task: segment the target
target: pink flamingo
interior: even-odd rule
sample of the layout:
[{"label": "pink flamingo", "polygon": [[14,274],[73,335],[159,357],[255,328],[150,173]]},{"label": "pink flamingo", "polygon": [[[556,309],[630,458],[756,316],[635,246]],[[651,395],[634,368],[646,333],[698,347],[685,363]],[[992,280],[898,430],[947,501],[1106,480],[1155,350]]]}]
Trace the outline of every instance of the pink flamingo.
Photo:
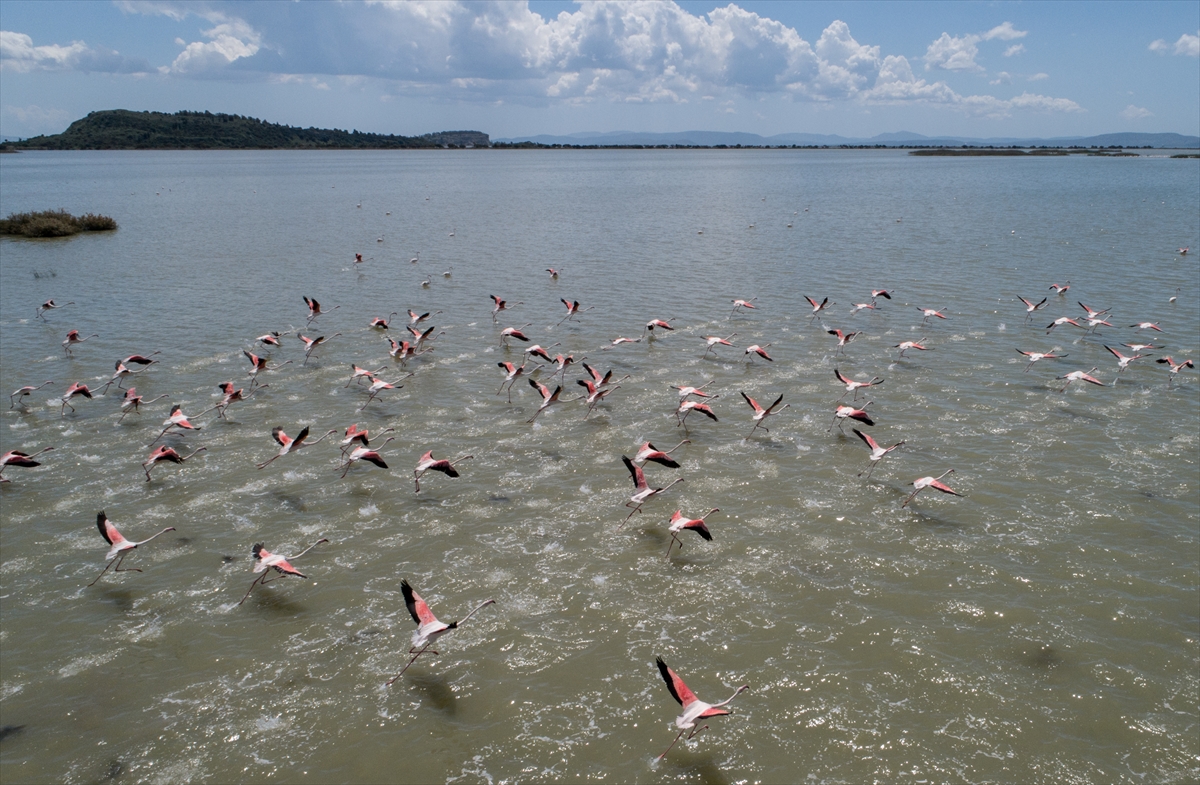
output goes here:
[{"label": "pink flamingo", "polygon": [[129,571],[143,572],[137,568],[131,568],[121,569],[121,564],[126,555],[140,546],[167,532],[176,531],[175,527],[167,527],[148,538],[141,541],[131,541],[125,538],[106,516],[105,511],[100,511],[97,515],[97,525],[103,538],[111,546],[105,557],[109,562],[104,569],[88,587],[92,587],[109,568],[115,565],[114,572]]},{"label": "pink flamingo", "polygon": [[731,337],[736,337],[737,333],[733,333],[725,338],[717,336],[710,336],[704,337],[707,347],[701,359],[705,359],[712,350],[714,346],[718,345],[729,346],[734,346],[730,341]]},{"label": "pink flamingo", "polygon": [[718,397],[702,391],[704,387],[708,386],[715,380],[711,380],[699,386],[690,386],[686,385],[678,386],[671,386],[671,388],[677,390],[681,400],[693,395],[701,398]]},{"label": "pink flamingo", "polygon": [[902,358],[906,357],[906,352],[911,349],[915,349],[921,351],[929,350],[922,344],[928,339],[923,338],[918,341],[905,341],[892,347],[900,349],[898,357]]},{"label": "pink flamingo", "polygon": [[377,317],[372,319],[370,323],[370,327],[383,330],[388,330],[390,325],[391,318],[398,314],[395,312],[391,312],[388,317]]},{"label": "pink flamingo", "polygon": [[1041,301],[1036,304],[1022,297],[1018,296],[1019,300],[1024,303],[1027,309],[1027,314],[1026,321],[1031,321],[1036,310],[1044,307],[1048,300],[1048,297],[1044,297]]},{"label": "pink flamingo", "polygon": [[143,372],[141,371],[134,371],[127,367],[122,361],[117,360],[114,367],[115,371],[111,378],[99,392],[103,395],[112,384],[116,383],[119,389],[125,390],[121,384],[121,380],[128,376]]},{"label": "pink flamingo", "polygon": [[352,363],[352,375],[343,389],[349,388],[350,384],[365,378],[370,381],[377,374],[386,368],[386,365],[374,370],[369,370]]},{"label": "pink flamingo", "polygon": [[845,355],[844,347],[862,332],[855,332],[843,333],[840,329],[826,330],[828,334],[836,336],[838,340],[837,350],[835,351],[835,355],[839,353]]},{"label": "pink flamingo", "polygon": [[76,344],[85,342],[93,337],[98,337],[98,334],[92,334],[81,338],[78,330],[72,330],[67,333],[65,340],[61,343],[67,356],[73,355],[70,347]]},{"label": "pink flamingo", "polygon": [[645,442],[640,446],[638,451],[632,461],[636,464],[644,464],[649,461],[652,461],[671,468],[680,468],[680,464],[668,456],[673,452],[684,444],[689,444],[691,440],[685,439],[679,442],[676,446],[666,451],[660,451],[650,441]]},{"label": "pink flamingo", "polygon": [[[389,686],[395,682],[439,637],[449,631],[457,628],[482,608],[495,603],[494,599],[488,599],[475,608],[462,619],[448,624],[439,621],[426,603],[413,589],[406,579],[400,584],[407,608],[418,628],[413,637],[409,652],[413,656],[400,672],[385,684]],[[431,654],[438,655],[435,650]]]},{"label": "pink flamingo", "polygon": [[1092,309],[1081,302],[1077,301],[1078,305],[1085,310],[1088,319],[1095,319],[1100,318],[1111,311],[1111,308],[1106,309],[1099,311]]},{"label": "pink flamingo", "polygon": [[[870,436],[862,432],[856,428],[851,429],[868,447],[871,451],[869,458],[871,462],[869,471],[867,471],[867,479],[869,480],[872,472],[880,460],[892,451],[905,444],[904,440],[886,448],[882,447]],[[863,472],[860,472],[857,476],[862,476]]]},{"label": "pink flamingo", "polygon": [[552,280],[557,280],[563,268],[547,268],[545,271],[549,273]]},{"label": "pink flamingo", "polygon": [[1070,281],[1068,280],[1064,285],[1052,284],[1047,288],[1056,291],[1057,295],[1061,296],[1065,295],[1066,291],[1070,289]]},{"label": "pink flamingo", "polygon": [[1155,323],[1150,322],[1142,322],[1130,325],[1131,328],[1135,328],[1139,330],[1150,329],[1160,332],[1165,332]]},{"label": "pink flamingo", "polygon": [[505,300],[495,295],[489,295],[494,302],[494,308],[492,314],[494,323],[496,322],[498,313],[504,310],[507,310],[516,305],[522,305],[524,302],[518,302],[511,305]]},{"label": "pink flamingo", "polygon": [[156,351],[147,356],[137,354],[131,355],[121,360],[121,364],[130,365],[136,364],[144,367],[157,362],[151,358],[161,353],[160,351]]},{"label": "pink flamingo", "polygon": [[248,395],[243,388],[239,388],[235,389],[232,381],[226,381],[217,386],[223,391],[222,400],[208,410],[202,412],[200,416],[210,411],[216,410],[220,419],[224,419],[226,409],[234,403],[246,400],[259,390],[264,389],[270,386],[265,384],[253,389]]},{"label": "pink flamingo", "polygon": [[257,376],[260,372],[276,370],[292,362],[291,359],[272,367],[268,366],[267,359],[256,355],[243,349],[243,354],[251,363],[251,368],[248,374],[251,378],[252,382],[252,387],[259,383],[257,381]]},{"label": "pink flamingo", "polygon": [[1067,354],[1060,354],[1031,352],[1015,349],[1018,353],[1031,359],[1023,371],[1028,372],[1029,368],[1035,363],[1043,359],[1059,359],[1067,357]]},{"label": "pink flamingo", "polygon": [[73,301],[65,303],[61,305],[56,304],[54,300],[51,299],[38,306],[35,312],[37,317],[45,321],[44,312],[50,310],[76,304]]},{"label": "pink flamingo", "polygon": [[1084,329],[1083,326],[1074,320],[1068,317],[1060,317],[1047,326],[1046,330],[1048,335],[1055,327],[1069,324]]},{"label": "pink flamingo", "polygon": [[[31,454],[18,450],[9,451],[0,457],[0,476],[6,467],[11,466],[15,466],[25,468],[33,468],[41,465],[40,461],[32,460],[37,456],[50,451],[54,450],[54,447],[46,447],[39,451]],[[6,478],[0,477],[0,482],[11,482]]]},{"label": "pink flamingo", "polygon": [[552,363],[557,366],[560,377],[560,382],[565,384],[565,371],[568,366],[576,361],[572,355],[568,355],[564,357],[564,355],[560,353],[552,360]]},{"label": "pink flamingo", "polygon": [[524,363],[519,366],[507,361],[497,362],[497,366],[506,371],[506,376],[496,394],[497,395],[504,391],[504,387],[507,383],[509,389],[508,396],[508,401],[511,405],[511,394],[517,378],[526,373],[526,367]]},{"label": "pink flamingo", "polygon": [[754,303],[758,298],[751,298],[750,300],[738,299],[732,300],[733,306],[730,317],[729,318],[738,313],[740,309],[755,309]]},{"label": "pink flamingo", "polygon": [[34,392],[54,383],[52,380],[48,380],[37,386],[24,386],[10,394],[10,409],[14,408],[19,404],[24,406],[24,398],[31,395]]},{"label": "pink flamingo", "polygon": [[836,303],[830,301],[828,297],[825,297],[824,300],[819,303],[811,297],[805,296],[805,299],[809,302],[812,307],[812,314],[810,317],[810,322],[819,316],[820,312],[828,308]]},{"label": "pink flamingo", "polygon": [[677,543],[682,551],[683,544],[678,535],[685,530],[695,531],[700,537],[707,541],[712,541],[712,536],[704,520],[711,514],[719,512],[719,508],[713,508],[709,512],[697,519],[691,519],[684,516],[680,510],[676,510],[669,521],[669,531],[671,535],[666,555],[669,559],[673,546]]},{"label": "pink flamingo", "polygon": [[525,328],[531,326],[532,323],[527,323],[519,328],[513,327],[506,328],[501,331],[501,340],[500,345],[505,346],[509,344],[507,342],[510,337],[520,341],[529,342],[530,339],[521,331]]},{"label": "pink flamingo", "polygon": [[252,572],[263,574],[256,578],[238,605],[243,604],[256,585],[272,582],[268,576],[274,573],[279,577],[294,576],[304,579],[308,578],[290,564],[290,560],[301,558],[318,545],[329,542],[328,538],[322,538],[296,556],[288,557],[268,552],[261,543],[256,543],[251,550],[255,561]]},{"label": "pink flamingo", "polygon": [[611,341],[611,342],[608,346],[602,347],[602,350],[607,350],[625,343],[636,343],[642,341],[641,337],[635,339],[624,337],[619,337]]},{"label": "pink flamingo", "polygon": [[880,377],[873,377],[869,382],[861,382],[851,379],[840,373],[839,369],[835,368],[834,374],[837,381],[845,385],[847,389],[838,400],[839,402],[847,394],[854,391],[854,400],[858,400],[858,389],[876,386],[886,380]]},{"label": "pink flamingo", "polygon": [[538,416],[546,409],[555,403],[559,402],[559,397],[562,391],[562,386],[560,385],[551,393],[547,386],[539,383],[533,379],[528,379],[529,385],[535,389],[542,397],[542,402],[538,409],[533,416],[526,422],[531,423],[535,422]]},{"label": "pink flamingo", "polygon": [[906,507],[913,499],[916,495],[927,487],[931,487],[943,493],[956,496],[963,496],[941,482],[942,478],[955,471],[953,468],[945,472],[936,478],[931,476],[921,477],[913,482],[914,490],[908,497],[902,505],[902,508]]},{"label": "pink flamingo", "polygon": [[606,387],[602,387],[595,384],[589,380],[577,380],[577,384],[586,388],[588,392],[585,399],[588,404],[588,409],[584,416],[585,421],[597,405],[602,402],[611,393],[620,388],[621,385]]},{"label": "pink flamingo", "polygon": [[164,445],[157,448],[152,452],[142,466],[146,475],[146,482],[151,481],[151,471],[154,466],[161,462],[171,462],[177,464],[182,464],[198,453],[206,450],[206,447],[199,447],[187,456],[183,456],[173,449]]},{"label": "pink flamingo", "polygon": [[[680,403],[675,413],[677,420],[677,427],[684,426],[686,431],[686,420],[688,415],[693,411],[697,411],[714,421],[719,422],[718,418],[710,406],[696,401],[685,400]],[[714,399],[720,396],[709,396]]]},{"label": "pink flamingo", "polygon": [[850,311],[851,316],[861,310],[867,309],[872,310],[878,310],[878,307],[872,303],[855,303]]},{"label": "pink flamingo", "polygon": [[1125,356],[1118,351],[1106,345],[1103,347],[1116,357],[1119,365],[1118,375],[1124,371],[1132,361],[1148,356],[1136,353],[1131,356]]},{"label": "pink flamingo", "polygon": [[195,426],[191,424],[186,415],[182,412],[180,404],[175,404],[171,407],[168,419],[163,421],[164,428],[151,444],[155,443],[165,435],[173,428],[178,428],[184,431],[193,431],[200,430],[202,426]]},{"label": "pink flamingo", "polygon": [[560,297],[560,301],[567,307],[567,315],[557,323],[556,326],[560,325],[565,321],[572,320],[574,316],[586,311],[591,310],[595,307],[581,308],[579,301],[569,301]]},{"label": "pink flamingo", "polygon": [[407,341],[402,341],[398,342],[388,337],[390,347],[388,351],[391,356],[401,362],[402,366],[406,365],[407,359],[417,357],[429,352],[435,351],[432,347],[423,351],[418,351]]},{"label": "pink flamingo", "polygon": [[582,362],[582,366],[589,375],[594,386],[598,388],[621,382],[631,377],[627,375],[619,379],[613,379],[614,373],[611,369],[602,376],[594,367]]},{"label": "pink flamingo", "polygon": [[628,457],[623,455],[622,459],[631,476],[635,486],[635,493],[625,505],[628,508],[632,508],[631,512],[618,528],[618,532],[625,525],[634,514],[639,513],[644,502],[657,495],[664,492],[676,484],[685,481],[682,477],[675,479],[665,487],[652,488],[648,485],[642,468],[635,465]]},{"label": "pink flamingo", "polygon": [[891,300],[892,298],[890,291],[885,289],[878,290],[873,290],[871,295],[873,304],[878,297],[883,297],[886,299]]},{"label": "pink flamingo", "polygon": [[337,306],[327,311],[323,310],[319,302],[304,295],[303,299],[310,312],[306,324],[310,324],[315,319],[322,314],[330,312],[341,307]]},{"label": "pink flamingo", "polygon": [[[359,429],[357,423],[348,427],[345,432],[345,437],[341,441],[343,457],[352,445],[356,444],[362,447],[369,447],[369,429]],[[395,429],[390,427],[377,434],[380,435],[391,432]]]},{"label": "pink flamingo", "polygon": [[860,409],[845,405],[838,405],[836,408],[833,421],[827,432],[831,432],[834,422],[838,425],[840,431],[844,433],[843,428],[844,421],[847,419],[853,419],[869,426],[873,426],[874,422],[865,410],[873,402],[869,401]]},{"label": "pink flamingo", "polygon": [[66,391],[61,399],[62,407],[60,407],[60,415],[65,416],[65,408],[72,408],[73,413],[75,411],[74,407],[70,405],[69,401],[76,396],[82,396],[91,400],[93,396],[87,385],[82,383],[73,383]]},{"label": "pink flamingo", "polygon": [[140,405],[153,403],[161,399],[169,397],[169,394],[163,394],[148,401],[143,400],[143,396],[137,395],[136,388],[132,387],[126,389],[121,406],[122,415],[118,420],[120,423],[126,415],[133,412],[140,414]]},{"label": "pink flamingo", "polygon": [[279,338],[289,333],[271,331],[266,334],[260,336],[255,339],[256,342],[270,347],[280,348],[281,344]]},{"label": "pink flamingo", "polygon": [[945,320],[949,318],[936,309],[928,309],[917,306],[918,310],[923,311],[924,317],[922,324],[927,324],[930,318],[934,317]]},{"label": "pink flamingo", "polygon": [[673,331],[674,329],[669,323],[670,321],[674,321],[675,317],[670,320],[653,319],[646,323],[643,332],[643,337],[648,333],[653,340],[654,330],[658,328],[668,331]]},{"label": "pink flamingo", "polygon": [[744,351],[744,355],[748,356],[752,353],[770,362],[774,361],[765,350],[772,345],[768,343],[760,346],[756,344],[748,346]]},{"label": "pink flamingo", "polygon": [[433,340],[445,334],[444,330],[435,336],[432,335],[436,329],[436,326],[432,326],[422,331],[412,326],[408,326],[407,329],[413,337],[413,344],[416,349],[420,350],[425,342]]},{"label": "pink flamingo", "polygon": [[1065,392],[1065,390],[1073,381],[1085,381],[1098,386],[1106,386],[1102,382],[1090,375],[1097,370],[1095,366],[1087,372],[1081,371],[1074,371],[1062,376],[1056,378],[1060,380],[1066,379],[1066,382],[1059,392]]},{"label": "pink flamingo", "polygon": [[556,343],[548,347],[542,347],[536,344],[522,351],[530,357],[536,357],[548,363],[554,362],[546,350],[549,348],[553,348],[560,344]]},{"label": "pink flamingo", "polygon": [[708,728],[707,724],[696,729],[697,721],[730,714],[728,710],[722,708],[731,702],[743,692],[749,689],[749,685],[743,685],[737,688],[731,697],[719,703],[709,704],[698,699],[682,680],[666,664],[661,657],[657,657],[656,663],[672,697],[683,707],[683,713],[675,719],[675,726],[681,730],[677,737],[658,759],[662,760],[683,736],[686,731],[692,730],[686,739],[691,739],[701,731]]},{"label": "pink flamingo", "polygon": [[419,314],[418,314],[410,309],[407,311],[409,318],[409,326],[415,326],[421,322],[427,320],[433,315],[442,313],[441,310]]},{"label": "pink flamingo", "polygon": [[336,429],[331,429],[314,442],[306,443],[310,430],[310,426],[305,426],[294,439],[289,436],[278,426],[272,429],[271,436],[280,446],[278,453],[263,463],[256,465],[258,469],[262,469],[277,459],[292,452],[297,451],[304,447],[311,446],[319,443],[329,436],[336,433]]},{"label": "pink flamingo", "polygon": [[440,472],[452,478],[456,478],[460,476],[459,472],[454,468],[455,464],[474,457],[470,455],[466,455],[451,461],[444,459],[439,460],[433,458],[432,451],[427,451],[420,459],[414,471],[415,492],[420,492],[419,480],[429,470]]},{"label": "pink flamingo", "polygon": [[1157,359],[1156,363],[1169,365],[1169,370],[1171,375],[1169,378],[1169,387],[1170,387],[1176,375],[1185,367],[1194,368],[1195,364],[1190,358],[1176,364],[1170,356],[1161,358]]},{"label": "pink flamingo", "polygon": [[353,448],[348,454],[345,454],[345,461],[342,473],[340,478],[345,478],[350,468],[354,462],[362,460],[373,464],[381,468],[387,469],[388,466],[381,456],[379,451],[396,437],[389,437],[376,449],[372,449],[366,446],[361,446]]},{"label": "pink flamingo", "polygon": [[747,438],[751,435],[760,427],[769,432],[769,428],[763,425],[767,417],[780,412],[784,409],[789,408],[791,404],[785,404],[779,411],[775,411],[776,407],[782,402],[783,398],[782,394],[768,407],[764,408],[754,399],[741,392],[741,395],[754,411],[753,420],[755,424]]},{"label": "pink flamingo", "polygon": [[322,336],[315,338],[310,338],[298,333],[298,338],[306,345],[305,359],[301,366],[306,366],[308,360],[315,349],[333,337],[338,337],[342,333],[336,333],[328,338]]},{"label": "pink flamingo", "polygon": [[[381,393],[387,390],[395,390],[402,389],[404,386],[397,383],[389,383],[381,379],[373,378],[372,383],[369,389],[369,396],[367,400],[359,410],[360,412],[364,410],[369,403],[378,398]],[[402,378],[407,379],[413,375],[411,373]]]}]

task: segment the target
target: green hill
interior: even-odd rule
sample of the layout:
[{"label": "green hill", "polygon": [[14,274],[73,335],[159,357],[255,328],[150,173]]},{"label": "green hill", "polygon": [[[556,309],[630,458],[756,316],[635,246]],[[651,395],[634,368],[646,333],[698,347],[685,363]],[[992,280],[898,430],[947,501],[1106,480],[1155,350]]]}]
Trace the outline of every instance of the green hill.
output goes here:
[{"label": "green hill", "polygon": [[182,111],[174,114],[120,110],[95,111],[71,124],[63,134],[33,137],[11,145],[17,149],[58,150],[176,149],[413,149],[449,147],[488,147],[489,135],[474,131],[450,131],[412,137],[366,133],[333,129],[300,128],[270,123],[258,119],[237,115]]}]

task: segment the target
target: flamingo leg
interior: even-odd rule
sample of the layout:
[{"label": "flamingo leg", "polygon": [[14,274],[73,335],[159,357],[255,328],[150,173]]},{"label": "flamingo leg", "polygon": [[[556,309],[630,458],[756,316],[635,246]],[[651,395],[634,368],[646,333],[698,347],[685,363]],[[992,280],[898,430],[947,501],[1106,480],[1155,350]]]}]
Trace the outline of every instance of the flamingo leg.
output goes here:
[{"label": "flamingo leg", "polygon": [[397,675],[387,682],[385,686],[389,686],[402,676],[405,671],[415,662],[417,658],[427,650],[432,643],[432,641],[425,645],[422,649],[415,654],[413,656]]},{"label": "flamingo leg", "polygon": [[667,749],[666,751],[659,756],[658,760],[663,760],[666,756],[680,739],[681,739],[686,731],[686,729],[680,731],[676,738]]},{"label": "flamingo leg", "polygon": [[150,483],[151,479],[150,467],[143,463],[143,468],[146,475],[146,481]]},{"label": "flamingo leg", "polygon": [[909,495],[909,496],[902,505],[902,508],[906,507],[913,499],[919,492],[920,488]]},{"label": "flamingo leg", "polygon": [[682,543],[674,533],[672,533],[671,541],[668,543],[668,547],[666,557],[669,559],[671,551],[675,543],[678,542],[681,550],[683,546]]},{"label": "flamingo leg", "polygon": [[142,570],[137,568],[127,568],[123,570],[121,569],[121,565],[126,554],[131,551],[122,551],[116,560],[116,564],[114,568],[114,573],[124,571],[133,571],[142,572]]},{"label": "flamingo leg", "polygon": [[242,599],[238,604],[238,606],[244,603],[249,596],[255,586],[264,581],[267,575],[265,572],[264,574],[255,579],[250,586],[248,590]]},{"label": "flamingo leg", "polygon": [[[633,515],[641,512],[641,504],[638,504],[627,517],[618,528],[618,532],[626,525]],[[632,504],[632,502],[627,502],[625,506],[629,508]]]},{"label": "flamingo leg", "polygon": [[103,575],[117,560],[117,558],[113,558],[115,559],[109,561],[107,565],[92,583],[88,584],[88,588],[89,587],[93,586]]}]

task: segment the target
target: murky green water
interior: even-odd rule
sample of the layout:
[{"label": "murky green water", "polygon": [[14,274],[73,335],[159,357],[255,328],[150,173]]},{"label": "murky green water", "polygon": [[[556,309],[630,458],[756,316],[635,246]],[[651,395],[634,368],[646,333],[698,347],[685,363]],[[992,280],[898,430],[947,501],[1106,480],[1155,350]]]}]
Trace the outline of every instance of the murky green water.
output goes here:
[{"label": "murky green water", "polygon": [[[0,157],[0,212],[53,207],[112,214],[122,226],[114,235],[0,243],[0,379],[3,391],[55,380],[2,418],[0,450],[54,448],[39,469],[7,468],[0,494],[0,778],[5,782],[353,781],[504,782],[559,780],[721,782],[1186,782],[1200,777],[1200,492],[1200,379],[1142,359],[1121,374],[1104,346],[1140,342],[1133,322],[1157,321],[1154,356],[1200,359],[1200,166],[1170,159],[916,159],[894,151],[498,152],[428,153],[35,153]],[[587,418],[582,402],[560,403],[528,425],[539,401],[523,382],[507,404],[497,363],[522,354],[499,346],[499,328],[527,324],[532,340],[630,378]],[[267,331],[304,329],[306,294],[331,309],[305,334],[334,336],[306,366],[294,332],[274,354],[265,390],[168,445],[208,449],[182,466],[160,465],[148,484],[140,467],[173,402],[193,416],[219,401],[218,382],[248,383],[242,350]],[[621,461],[647,439],[666,449],[682,439],[671,385],[707,383],[720,422],[690,416],[679,470],[648,466],[652,485],[687,478],[617,531],[634,488]],[[254,469],[278,450],[269,432],[343,428],[397,429],[383,453],[389,470],[358,464],[339,480],[337,443],[329,440]],[[907,442],[864,480],[868,451],[847,429],[829,428],[839,394],[833,370],[886,382],[868,391],[880,443]],[[752,685],[712,727],[659,762],[679,713],[653,663],[660,655],[708,702]],[[104,383],[118,358],[158,351],[160,361],[133,382],[144,397],[171,395],[119,423],[119,391],[81,402],[64,418],[57,399],[71,382]],[[414,631],[399,581],[407,578],[446,621],[496,599],[392,685]],[[436,350],[399,368],[370,318],[435,310]],[[143,570],[94,579],[106,563],[94,516],[101,509],[132,539],[176,526],[125,561]],[[255,541],[286,555],[330,538],[296,564],[308,577],[257,586],[245,604]],[[712,543],[685,532],[683,552],[665,559],[671,512],[699,516],[711,508]],[[409,380],[360,411],[368,392],[347,382],[352,362]],[[411,470],[426,449],[446,459],[470,453],[458,480],[430,473],[415,494]],[[1077,300],[1114,314],[1096,336],[1046,323],[1083,314]],[[739,392],[792,405],[756,433]],[[946,470],[961,499],[926,491],[901,509],[914,479]],[[616,336],[638,337],[650,318],[671,319],[676,330],[605,351]],[[1105,388],[1075,382],[1061,395],[1054,377],[1095,366]],[[59,344],[69,329],[100,334],[66,357]],[[1070,356],[1033,365],[1013,351],[1055,348]],[[840,354],[824,327],[863,332]],[[850,308],[886,286],[895,298],[852,315]],[[894,344],[924,337],[930,350],[899,359]],[[1016,299],[1050,297],[1031,325]],[[36,320],[33,308],[48,298],[76,304]],[[749,343],[768,344],[774,363],[744,360]],[[490,293],[521,303],[492,322]],[[803,295],[837,301],[817,323]],[[737,333],[705,360],[703,336]],[[560,297],[595,307],[569,323]],[[758,309],[730,317],[731,299],[754,297]],[[918,307],[942,309],[951,319],[924,325]],[[580,394],[572,366],[563,398]],[[1046,289],[1070,279],[1064,298]]]}]

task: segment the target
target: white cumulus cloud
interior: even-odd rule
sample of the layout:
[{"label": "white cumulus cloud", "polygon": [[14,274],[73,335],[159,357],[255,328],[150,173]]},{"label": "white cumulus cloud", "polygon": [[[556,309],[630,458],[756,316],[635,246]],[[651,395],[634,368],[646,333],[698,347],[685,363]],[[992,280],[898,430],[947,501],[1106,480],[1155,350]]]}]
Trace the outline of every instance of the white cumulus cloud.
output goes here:
[{"label": "white cumulus cloud", "polygon": [[251,57],[259,51],[261,42],[260,34],[240,19],[231,18],[222,20],[212,28],[202,32],[209,41],[188,43],[171,65],[159,69],[162,73],[196,75],[203,74],[218,70],[241,58]]},{"label": "white cumulus cloud", "polygon": [[1177,55],[1200,57],[1200,30],[1197,35],[1184,34],[1172,45],[1164,39],[1157,39],[1148,46],[1150,50],[1164,54],[1168,52],[1172,52]]},{"label": "white cumulus cloud", "polygon": [[1025,48],[1023,44],[1014,44],[1006,49],[1002,56],[1008,57],[1012,57],[1025,51]]},{"label": "white cumulus cloud", "polygon": [[[975,62],[978,52],[978,42],[997,39],[1006,41],[1025,37],[1029,32],[1016,30],[1010,22],[1005,22],[982,34],[969,34],[961,36],[952,36],[945,32],[928,47],[924,58],[927,70],[938,69],[954,71],[984,71],[982,67]],[[1009,47],[1005,52],[1005,56],[1011,56],[1024,50],[1023,45],[1018,44]]]},{"label": "white cumulus cloud", "polygon": [[1120,112],[1120,116],[1128,120],[1135,120],[1154,116],[1152,112],[1145,108],[1135,106],[1131,104]]},{"label": "white cumulus cloud", "polygon": [[68,45],[55,44],[35,46],[30,35],[11,31],[0,31],[0,69],[21,73],[39,70],[49,70],[112,73],[144,73],[151,69],[145,60],[127,58],[115,51],[94,48],[81,41],[75,41]]}]

